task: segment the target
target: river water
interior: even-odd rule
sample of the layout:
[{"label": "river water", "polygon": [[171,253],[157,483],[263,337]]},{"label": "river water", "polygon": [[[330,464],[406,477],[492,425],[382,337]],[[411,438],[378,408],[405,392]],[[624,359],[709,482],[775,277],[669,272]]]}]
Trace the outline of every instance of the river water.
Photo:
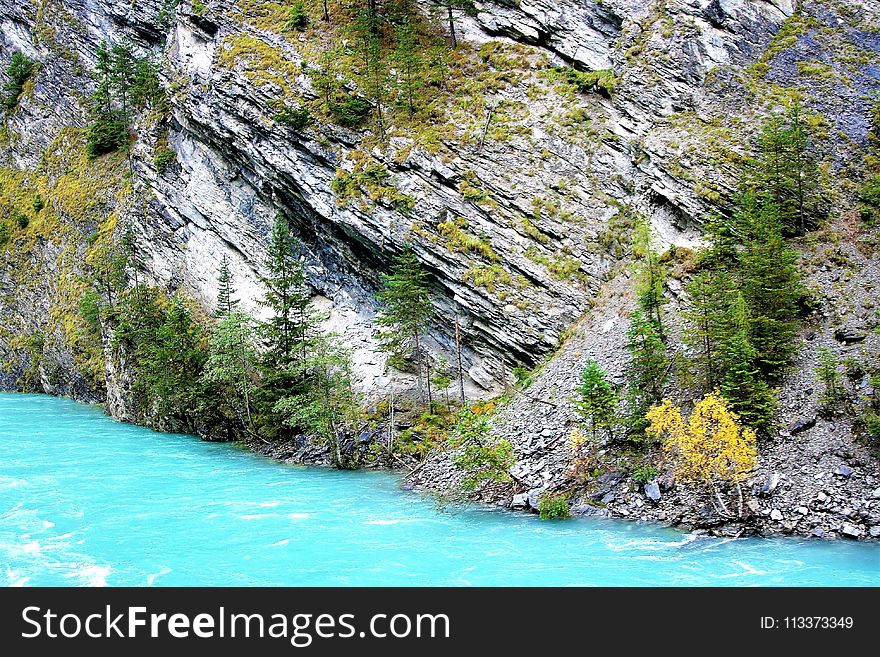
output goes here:
[{"label": "river water", "polygon": [[655,525],[603,519],[542,521],[533,516],[487,508],[444,508],[428,497],[401,491],[393,474],[370,472],[346,472],[282,465],[228,444],[207,443],[190,436],[162,434],[112,421],[95,408],[43,395],[0,395],[0,584],[45,586],[252,585],[637,585],[880,585],[880,544],[786,538],[729,540],[699,537]]}]

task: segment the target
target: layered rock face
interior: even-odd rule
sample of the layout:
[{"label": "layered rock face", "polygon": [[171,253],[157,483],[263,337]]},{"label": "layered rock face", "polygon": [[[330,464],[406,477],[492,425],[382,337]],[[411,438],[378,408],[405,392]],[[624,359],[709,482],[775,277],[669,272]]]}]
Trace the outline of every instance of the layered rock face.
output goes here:
[{"label": "layered rock face", "polygon": [[[373,335],[374,288],[394,253],[409,241],[433,276],[436,351],[449,350],[455,316],[462,323],[471,395],[496,392],[508,379],[511,366],[532,363],[556,347],[560,332],[587,309],[599,286],[626,251],[627,237],[616,222],[632,209],[650,217],[663,241],[687,243],[696,237],[686,232],[729,189],[731,171],[705,162],[682,163],[669,142],[684,150],[697,114],[714,110],[718,91],[703,85],[709,71],[753,62],[792,9],[784,3],[524,3],[479,3],[476,17],[460,17],[460,31],[485,44],[493,35],[536,46],[518,52],[516,62],[488,63],[484,68],[517,73],[496,86],[471,93],[480,103],[469,124],[451,113],[437,120],[458,123],[440,144],[426,149],[405,125],[391,126],[389,141],[366,147],[365,134],[325,123],[297,132],[272,120],[282,99],[315,97],[314,80],[302,68],[310,51],[293,34],[279,34],[253,18],[275,3],[209,2],[204,11],[157,0],[132,4],[99,1],[18,3],[7,0],[1,6],[4,59],[17,49],[42,63],[33,92],[9,118],[9,158],[17,167],[34,168],[62,125],[84,126],[98,45],[129,41],[160,60],[173,111],[159,126],[142,119],[133,156],[136,188],[149,202],[127,218],[141,237],[149,275],[165,286],[182,288],[210,307],[217,265],[224,253],[232,259],[244,301],[255,310],[260,291],[256,280],[269,228],[278,210],[289,216],[307,246],[311,283],[333,310],[331,324],[357,346],[356,365],[367,389],[387,384]],[[388,187],[412,199],[412,210],[401,212],[386,197],[341,202],[331,185],[339,172],[359,167],[364,158],[388,171]],[[548,61],[590,69],[612,68],[623,78],[613,101],[597,93],[569,93],[541,74]],[[178,155],[176,165],[158,173],[151,157],[161,139]],[[678,172],[689,164],[694,172],[684,179]]]}]

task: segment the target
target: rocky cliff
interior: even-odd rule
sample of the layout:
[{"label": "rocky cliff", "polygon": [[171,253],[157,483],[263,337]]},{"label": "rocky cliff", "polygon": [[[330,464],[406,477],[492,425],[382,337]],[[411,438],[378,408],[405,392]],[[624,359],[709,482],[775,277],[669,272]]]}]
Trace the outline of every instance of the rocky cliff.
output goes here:
[{"label": "rocky cliff", "polygon": [[[436,316],[429,347],[438,356],[452,351],[455,318],[461,322],[470,397],[492,396],[511,384],[514,366],[532,366],[554,352],[572,331],[590,332],[594,353],[622,356],[613,308],[626,297],[630,230],[637,215],[648,219],[660,247],[698,245],[703,218],[726,209],[761,116],[792,97],[802,98],[817,132],[830,206],[848,207],[854,191],[845,181],[861,168],[871,103],[880,88],[880,10],[856,1],[716,0],[475,2],[475,12],[457,17],[462,46],[442,64],[444,80],[427,80],[432,104],[417,122],[391,109],[381,139],[374,128],[343,127],[316,108],[306,128],[292,128],[276,118],[284,106],[318,107],[320,54],[332,48],[341,63],[353,60],[352,44],[308,2],[314,20],[303,33],[286,29],[284,4],[251,0],[137,0],[0,0],[0,62],[19,50],[41,64],[17,106],[5,117],[3,199],[6,210],[40,193],[52,214],[35,216],[28,233],[8,243],[0,270],[0,388],[41,390],[104,402],[125,418],[124,373],[106,369],[101,346],[83,337],[76,308],[83,285],[79,265],[96,239],[123,224],[132,228],[144,250],[144,275],[159,285],[184,292],[211,308],[220,257],[231,258],[243,303],[259,313],[259,272],[274,214],[286,215],[307,248],[309,280],[318,303],[331,311],[328,323],[356,348],[355,363],[362,387],[376,394],[411,381],[404,373],[389,374],[375,345],[375,294],[379,274],[408,242],[430,274]],[[89,163],[75,154],[87,116],[97,51],[101,43],[127,43],[160,63],[168,109],[139,115],[131,158]],[[563,482],[555,441],[572,418],[555,406],[514,403],[508,414],[530,413],[528,423],[500,424],[513,436],[530,489],[543,490]],[[785,389],[786,419],[801,414],[812,384],[795,377]],[[563,405],[571,377],[548,367],[545,380]],[[425,31],[444,29],[434,4],[419,4]],[[855,322],[870,314],[860,298],[848,311]],[[609,70],[608,84],[598,85],[584,73]],[[171,150],[174,161],[158,165],[157,153]],[[866,464],[865,477],[877,477],[876,462]],[[347,3],[330,3],[333,12],[346,12]],[[829,317],[839,312],[829,297]]]}]

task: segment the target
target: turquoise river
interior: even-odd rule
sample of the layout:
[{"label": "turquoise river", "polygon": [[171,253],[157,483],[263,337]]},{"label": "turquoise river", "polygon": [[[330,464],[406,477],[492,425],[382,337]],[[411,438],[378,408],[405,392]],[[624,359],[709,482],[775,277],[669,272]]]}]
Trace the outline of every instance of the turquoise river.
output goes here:
[{"label": "turquoise river", "polygon": [[8,586],[151,585],[702,585],[880,585],[880,544],[781,538],[725,540],[695,536],[651,524],[597,519],[547,522],[529,515],[488,508],[441,508],[429,497],[401,491],[396,477],[382,472],[346,472],[282,465],[230,445],[206,443],[189,436],[162,434],[112,421],[98,409],[43,395],[0,395],[0,581]]}]

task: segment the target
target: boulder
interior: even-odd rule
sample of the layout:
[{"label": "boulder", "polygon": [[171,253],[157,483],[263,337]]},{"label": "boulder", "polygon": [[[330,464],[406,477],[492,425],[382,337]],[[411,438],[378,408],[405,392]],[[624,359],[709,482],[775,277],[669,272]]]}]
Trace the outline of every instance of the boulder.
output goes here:
[{"label": "boulder", "polygon": [[529,507],[529,498],[528,493],[520,493],[515,495],[514,495],[510,504],[510,507],[514,509],[525,509]]},{"label": "boulder", "polygon": [[846,465],[841,465],[834,470],[834,474],[840,476],[848,478],[852,476],[853,472],[852,468]]},{"label": "boulder", "polygon": [[850,538],[857,539],[861,537],[864,533],[861,529],[854,525],[849,523],[845,523],[841,528],[840,533],[844,536]]},{"label": "boulder", "polygon": [[880,538],[880,525],[876,526],[874,526],[870,527],[869,531],[869,535],[873,538]]},{"label": "boulder", "polygon": [[846,344],[853,344],[863,341],[867,336],[868,330],[865,325],[858,323],[839,326],[834,333],[835,339]]},{"label": "boulder", "polygon": [[661,492],[660,487],[658,481],[655,479],[645,484],[644,489],[645,496],[653,502],[656,503],[660,501],[661,497]]},{"label": "boulder", "polygon": [[817,418],[815,415],[808,418],[800,418],[791,424],[788,431],[792,436],[812,428],[816,425]]},{"label": "boulder", "polygon": [[782,474],[774,472],[769,475],[765,480],[764,483],[757,487],[756,494],[763,496],[767,496],[772,495],[779,485],[782,480]]},{"label": "boulder", "polygon": [[779,509],[772,509],[770,513],[770,519],[774,521],[782,521],[784,517],[782,513]]},{"label": "boulder", "polygon": [[610,517],[610,513],[608,510],[588,504],[578,504],[570,508],[570,513],[575,516],[598,517]]}]

